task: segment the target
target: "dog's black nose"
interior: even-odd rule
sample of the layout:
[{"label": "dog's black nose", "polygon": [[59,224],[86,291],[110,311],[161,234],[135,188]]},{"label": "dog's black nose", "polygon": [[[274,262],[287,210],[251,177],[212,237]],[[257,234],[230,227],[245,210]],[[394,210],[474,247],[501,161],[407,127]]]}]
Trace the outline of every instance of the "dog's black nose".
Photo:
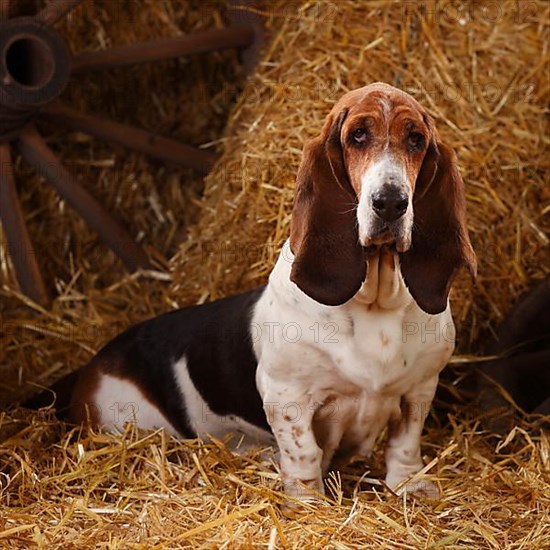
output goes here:
[{"label": "dog's black nose", "polygon": [[408,205],[408,197],[400,189],[392,188],[387,189],[383,189],[372,197],[372,203],[373,208],[377,215],[383,220],[387,222],[393,222],[403,216],[407,209]]}]

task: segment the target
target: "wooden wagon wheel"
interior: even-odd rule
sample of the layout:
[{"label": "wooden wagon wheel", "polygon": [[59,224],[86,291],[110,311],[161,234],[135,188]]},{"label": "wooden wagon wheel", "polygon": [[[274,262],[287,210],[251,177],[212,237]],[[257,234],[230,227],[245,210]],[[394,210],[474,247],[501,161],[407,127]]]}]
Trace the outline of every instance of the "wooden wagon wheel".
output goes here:
[{"label": "wooden wagon wheel", "polygon": [[57,99],[67,84],[71,75],[81,72],[129,65],[230,48],[244,49],[252,45],[255,37],[254,30],[250,24],[200,32],[186,36],[156,40],[72,56],[65,41],[52,26],[84,0],[55,0],[33,17],[10,17],[10,0],[0,0],[0,215],[10,255],[21,290],[35,302],[44,305],[50,301],[31,243],[18,197],[13,174],[12,148],[18,151],[24,160],[42,173],[46,179],[100,237],[121,259],[130,271],[149,266],[147,254],[99,202],[78,183],[50,149],[36,128],[35,119],[45,119],[152,156],[160,160],[177,163],[207,174],[215,160],[214,154],[136,128],[92,115],[80,113],[63,104]]}]

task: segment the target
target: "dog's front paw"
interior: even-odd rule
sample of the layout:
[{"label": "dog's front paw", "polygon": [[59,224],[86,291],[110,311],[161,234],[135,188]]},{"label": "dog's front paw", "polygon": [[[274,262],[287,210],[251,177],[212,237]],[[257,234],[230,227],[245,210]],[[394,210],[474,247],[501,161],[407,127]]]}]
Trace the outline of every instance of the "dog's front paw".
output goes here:
[{"label": "dog's front paw", "polygon": [[325,502],[323,498],[324,494],[324,486],[321,478],[308,480],[287,480],[284,484],[284,492],[287,497],[281,506],[281,510],[286,517],[294,519],[303,513],[308,511],[310,507],[304,505],[318,505]]},{"label": "dog's front paw", "polygon": [[302,480],[285,480],[284,485],[284,492],[289,498],[303,502],[313,502],[321,500],[324,495],[324,485],[321,477]]},{"label": "dog's front paw", "polygon": [[386,478],[386,483],[390,489],[400,496],[404,493],[411,494],[418,497],[433,500],[439,500],[441,495],[437,486],[432,482],[425,479],[417,479],[406,482],[402,479],[396,480],[398,479]]},{"label": "dog's front paw", "polygon": [[415,495],[415,496],[432,500],[439,500],[441,496],[438,488],[436,484],[430,481],[421,479],[420,480],[408,482],[399,490],[399,494],[403,494],[404,492]]}]

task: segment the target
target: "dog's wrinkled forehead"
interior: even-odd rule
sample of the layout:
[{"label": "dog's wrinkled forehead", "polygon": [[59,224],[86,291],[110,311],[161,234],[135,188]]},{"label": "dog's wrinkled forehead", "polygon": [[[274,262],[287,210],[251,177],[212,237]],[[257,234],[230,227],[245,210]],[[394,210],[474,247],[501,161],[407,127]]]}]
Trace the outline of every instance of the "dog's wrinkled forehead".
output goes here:
[{"label": "dog's wrinkled forehead", "polygon": [[[365,180],[369,182],[371,187],[371,195],[377,190],[373,187],[379,187],[393,179],[397,173],[402,184],[406,184],[412,194],[428,147],[436,141],[437,135],[434,122],[422,106],[410,94],[384,83],[374,83],[346,94],[336,103],[326,121],[322,132],[334,131],[334,121],[340,121],[338,127],[342,154],[350,183],[358,197],[362,197]],[[382,171],[377,167],[377,163],[384,163]],[[370,173],[371,168],[376,172]]]},{"label": "dog's wrinkled forehead", "polygon": [[375,124],[379,131],[385,134],[396,123],[405,125],[402,127],[415,127],[426,130],[428,134],[432,134],[432,124],[429,116],[421,105],[410,95],[403,91],[383,83],[375,83],[347,93],[333,106],[329,119],[334,119],[345,110],[346,115],[342,130],[369,120]]},{"label": "dog's wrinkled forehead", "polygon": [[339,100],[333,107],[332,113],[340,113],[343,109],[347,109],[350,115],[359,113],[370,108],[377,109],[381,109],[386,115],[390,110],[401,106],[410,108],[411,112],[416,112],[421,116],[425,115],[425,109],[412,96],[405,92],[387,84],[383,83],[374,83],[349,92],[342,96]]}]

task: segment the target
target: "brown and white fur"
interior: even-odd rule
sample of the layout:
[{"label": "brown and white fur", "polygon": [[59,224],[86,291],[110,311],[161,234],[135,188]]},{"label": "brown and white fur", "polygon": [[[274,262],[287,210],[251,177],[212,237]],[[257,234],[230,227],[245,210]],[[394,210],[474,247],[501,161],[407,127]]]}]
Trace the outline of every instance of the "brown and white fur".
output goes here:
[{"label": "brown and white fur", "polygon": [[188,437],[207,433],[219,437],[229,432],[246,433],[253,442],[277,442],[285,491],[291,497],[306,499],[324,491],[322,479],[335,453],[369,455],[380,432],[388,425],[386,482],[391,487],[437,496],[436,487],[429,483],[405,485],[406,480],[422,468],[420,438],[441,371],[454,351],[454,327],[448,302],[449,288],[458,270],[465,265],[475,276],[476,264],[466,227],[463,186],[452,150],[441,141],[430,116],[411,96],[386,84],[376,83],[346,94],[331,110],[318,137],[306,144],[298,173],[290,239],[285,243],[266,286],[238,296],[169,313],[136,326],[112,341],[84,368],[73,397],[72,414],[75,421],[90,420],[111,429],[120,429],[127,419],[144,428],[165,427],[171,434]]}]

